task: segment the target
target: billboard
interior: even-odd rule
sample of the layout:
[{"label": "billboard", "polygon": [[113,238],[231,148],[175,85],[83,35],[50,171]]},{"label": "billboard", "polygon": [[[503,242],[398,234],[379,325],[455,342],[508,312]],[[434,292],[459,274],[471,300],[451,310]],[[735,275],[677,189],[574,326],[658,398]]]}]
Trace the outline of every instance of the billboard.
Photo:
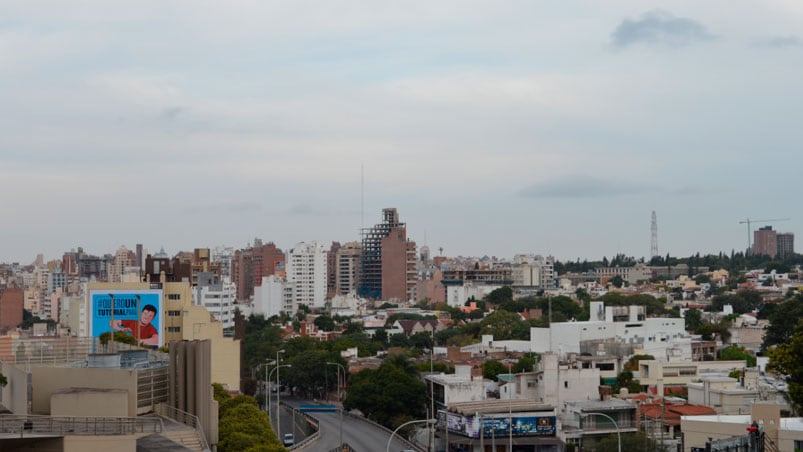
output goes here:
[{"label": "billboard", "polygon": [[94,290],[90,292],[90,318],[89,331],[94,338],[108,332],[113,328],[115,331],[124,332],[139,339],[142,345],[154,347],[162,347],[164,339],[162,329],[162,310],[163,294],[162,290],[144,289],[140,290]]},{"label": "billboard", "polygon": [[484,417],[467,416],[439,411],[439,427],[443,428],[445,422],[449,431],[473,438],[480,438],[480,421],[482,425],[482,433],[484,437],[505,436],[510,435],[510,424],[512,423],[512,436],[554,436],[556,432],[556,415],[532,415],[536,413],[512,415],[512,419],[502,414]]}]

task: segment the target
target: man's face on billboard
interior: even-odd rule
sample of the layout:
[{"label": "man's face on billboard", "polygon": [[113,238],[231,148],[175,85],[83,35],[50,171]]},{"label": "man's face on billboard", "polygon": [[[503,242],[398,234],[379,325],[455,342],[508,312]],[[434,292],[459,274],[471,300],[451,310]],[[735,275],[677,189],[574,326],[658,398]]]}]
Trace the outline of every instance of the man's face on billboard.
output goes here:
[{"label": "man's face on billboard", "polygon": [[150,324],[153,319],[155,315],[154,311],[147,310],[143,310],[140,318],[140,322],[144,325],[146,325]]}]

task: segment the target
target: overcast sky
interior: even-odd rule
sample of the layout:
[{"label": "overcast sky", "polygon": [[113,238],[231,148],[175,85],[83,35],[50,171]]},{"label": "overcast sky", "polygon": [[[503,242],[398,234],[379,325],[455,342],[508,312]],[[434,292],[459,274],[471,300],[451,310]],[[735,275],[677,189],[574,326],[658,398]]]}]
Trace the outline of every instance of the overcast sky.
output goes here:
[{"label": "overcast sky", "polygon": [[[357,241],[360,227],[379,223],[383,207],[396,207],[411,239],[447,254],[510,257],[518,253],[550,254],[560,259],[599,259],[619,253],[640,257],[650,254],[650,212],[657,211],[659,254],[683,255],[745,249],[748,231],[741,219],[792,218],[775,224],[776,229],[800,235],[803,216],[799,214],[803,158],[803,3],[798,0],[624,1],[265,1],[1,1],[0,8],[0,200],[0,261],[32,262],[37,252],[52,260],[73,247],[98,255],[140,243],[153,252],[163,246],[168,253],[218,245],[245,247],[255,236],[287,249],[302,241]],[[364,171],[364,203],[361,199],[361,167]]]}]

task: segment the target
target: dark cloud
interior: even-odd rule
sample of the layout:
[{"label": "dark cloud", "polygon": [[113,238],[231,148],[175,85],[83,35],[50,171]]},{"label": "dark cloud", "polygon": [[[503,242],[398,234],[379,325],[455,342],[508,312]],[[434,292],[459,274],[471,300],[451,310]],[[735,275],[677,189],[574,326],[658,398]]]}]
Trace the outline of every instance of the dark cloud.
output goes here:
[{"label": "dark cloud", "polygon": [[656,191],[656,187],[591,178],[584,176],[575,176],[553,182],[533,185],[522,189],[517,193],[521,196],[535,198],[539,197],[556,198],[589,198],[612,197],[642,194]]},{"label": "dark cloud", "polygon": [[778,36],[759,41],[758,44],[762,46],[780,48],[798,47],[797,48],[803,47],[803,41],[799,37],[792,35],[787,36]]},{"label": "dark cloud", "polygon": [[662,10],[655,10],[644,13],[638,20],[626,19],[615,29],[611,36],[613,47],[623,48],[636,44],[660,44],[678,47],[690,45],[697,42],[712,40],[714,36],[701,24],[691,19],[678,17]]}]

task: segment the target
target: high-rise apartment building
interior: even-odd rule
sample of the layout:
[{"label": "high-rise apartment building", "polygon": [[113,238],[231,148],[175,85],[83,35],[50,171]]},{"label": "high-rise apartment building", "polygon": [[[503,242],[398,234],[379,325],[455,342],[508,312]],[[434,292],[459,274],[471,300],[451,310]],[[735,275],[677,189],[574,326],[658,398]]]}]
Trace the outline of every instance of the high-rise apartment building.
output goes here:
[{"label": "high-rise apartment building", "polygon": [[312,308],[321,308],[325,306],[327,290],[327,251],[322,243],[315,241],[307,243],[299,243],[287,253],[286,270],[286,278],[288,283],[294,284],[293,301],[294,307],[303,304]]},{"label": "high-rise apartment building", "polygon": [[384,208],[383,213],[383,222],[362,231],[362,249],[360,295],[366,297],[378,299],[414,300],[417,276],[416,267],[416,244],[406,238],[406,224],[400,222],[398,213],[395,208]]},{"label": "high-rise apartment building", "polygon": [[260,285],[263,277],[273,275],[279,275],[284,271],[285,258],[284,253],[271,242],[263,245],[261,239],[255,239],[253,247],[235,251],[232,262],[231,273],[232,281],[237,285],[237,299],[242,301],[250,299],[254,293],[254,287]]},{"label": "high-rise apartment building", "polygon": [[360,273],[362,250],[361,245],[357,242],[349,242],[340,247],[336,252],[335,267],[335,274],[336,284],[335,291],[337,295],[347,295],[350,293],[357,293],[360,279]]},{"label": "high-rise apartment building", "polygon": [[779,258],[784,259],[793,255],[794,253],[794,233],[777,233],[777,250]]},{"label": "high-rise apartment building", "polygon": [[212,261],[220,266],[220,273],[221,277],[227,277],[231,278],[232,275],[231,270],[234,257],[234,249],[231,247],[218,246],[212,250],[212,253],[211,257]]},{"label": "high-rise apartment building", "polygon": [[339,242],[332,242],[332,243],[326,257],[327,275],[327,299],[330,299],[337,294],[337,252],[341,246]]},{"label": "high-rise apartment building", "polygon": [[234,329],[234,313],[236,305],[236,287],[226,278],[220,278],[218,274],[214,272],[200,272],[196,274],[196,283],[193,287],[194,304],[204,306],[217,321],[222,323],[224,329]]},{"label": "high-rise apartment building", "polygon": [[777,232],[770,226],[766,226],[754,231],[754,242],[751,251],[753,255],[766,255],[775,258],[778,252],[777,247]]},{"label": "high-rise apartment building", "polygon": [[8,331],[13,330],[23,321],[24,293],[23,289],[18,287],[0,287],[0,333],[4,334]]}]

